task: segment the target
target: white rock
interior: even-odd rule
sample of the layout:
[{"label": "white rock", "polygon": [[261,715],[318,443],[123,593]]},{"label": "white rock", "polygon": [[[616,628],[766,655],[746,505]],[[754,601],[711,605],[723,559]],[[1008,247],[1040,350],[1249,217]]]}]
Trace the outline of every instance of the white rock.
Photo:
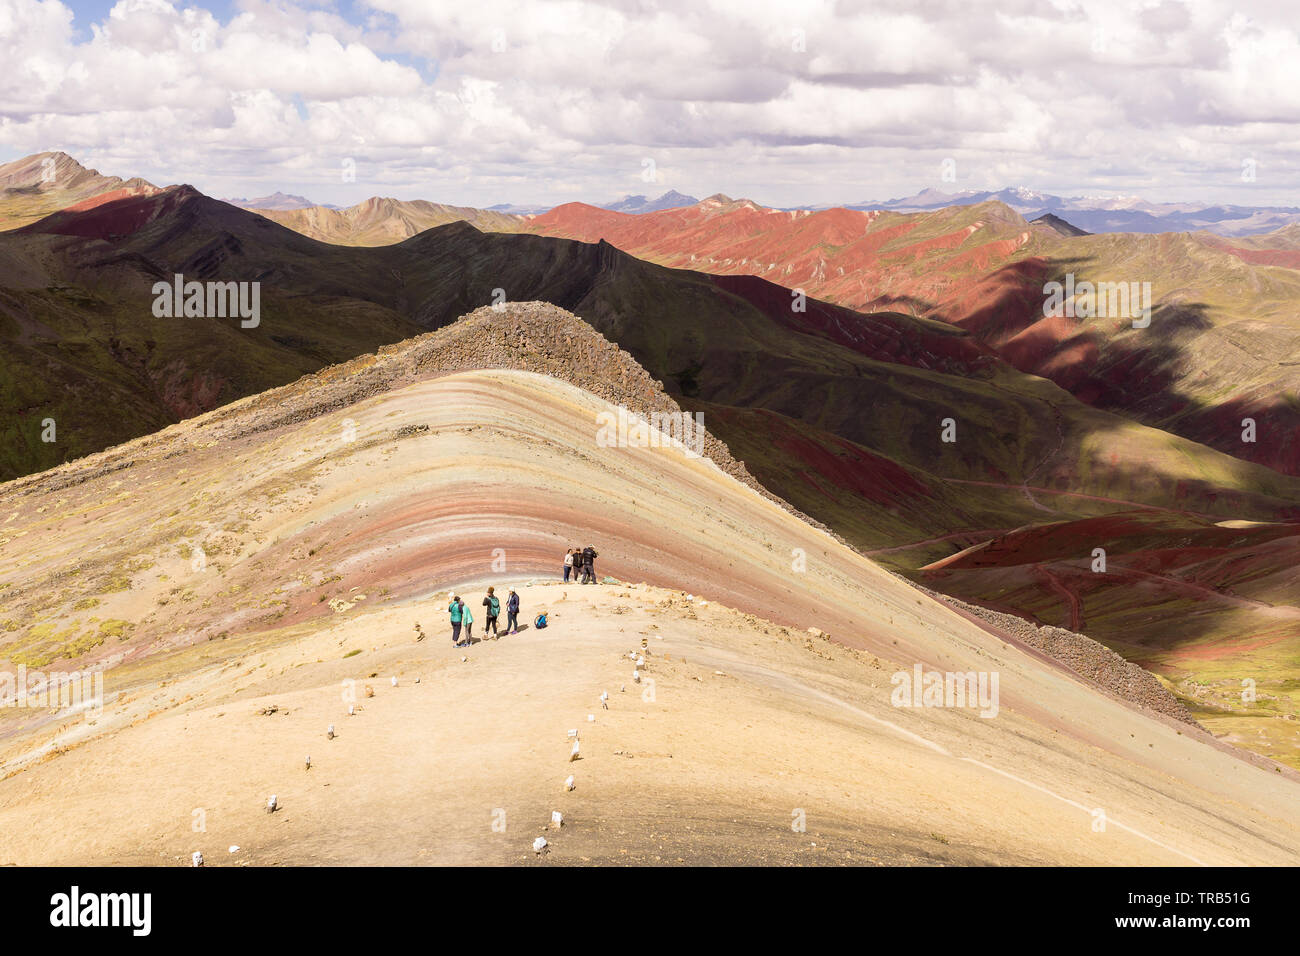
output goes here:
[{"label": "white rock", "polygon": [[547,848],[548,844],[545,838],[539,836],[533,843],[533,851],[538,854],[540,854]]},{"label": "white rock", "polygon": [[595,715],[593,714],[588,714],[587,717],[587,721],[590,722],[594,722],[595,720]]},{"label": "white rock", "polygon": [[391,687],[398,687],[398,680],[395,675],[391,679]]},{"label": "white rock", "polygon": [[641,680],[640,670],[634,670],[633,677],[633,682],[639,684]]},{"label": "white rock", "polygon": [[192,855],[192,867],[201,867],[205,863],[201,852],[195,851]]},{"label": "white rock", "polygon": [[229,853],[233,854],[239,851],[240,847],[237,845],[231,845],[228,849]]},{"label": "white rock", "polygon": [[580,758],[580,745],[579,741],[575,739],[572,748],[569,760],[572,762]]},{"label": "white rock", "polygon": [[574,775],[569,775],[565,781],[565,788],[567,791],[571,791],[575,789],[575,780]]},{"label": "white rock", "polygon": [[348,716],[355,716],[355,704],[349,704],[348,709]]},{"label": "white rock", "polygon": [[333,739],[335,735],[334,725],[330,724],[327,728],[327,739]]},{"label": "white rock", "polygon": [[277,798],[276,795],[271,795],[267,803],[266,810],[269,814],[275,812],[278,808]]},{"label": "white rock", "polygon": [[578,729],[570,729],[567,733],[568,738],[576,738],[578,735]]},{"label": "white rock", "polygon": [[559,828],[563,826],[563,817],[560,811],[553,811],[551,815],[551,825],[556,828]]},{"label": "white rock", "polygon": [[308,754],[305,761],[306,769],[310,770],[311,766],[311,758]]}]

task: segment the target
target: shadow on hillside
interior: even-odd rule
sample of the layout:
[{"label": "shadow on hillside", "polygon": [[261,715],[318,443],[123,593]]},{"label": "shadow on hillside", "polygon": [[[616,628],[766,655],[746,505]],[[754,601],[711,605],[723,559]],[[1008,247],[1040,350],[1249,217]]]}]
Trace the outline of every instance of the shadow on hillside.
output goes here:
[{"label": "shadow on hillside", "polygon": [[[1051,380],[1087,404],[1181,436],[1237,458],[1266,466],[1287,475],[1300,475],[1300,410],[1282,396],[1260,398],[1238,397],[1213,405],[1179,388],[1193,374],[1192,343],[1214,324],[1212,307],[1205,303],[1162,300],[1153,288],[1149,327],[1133,329],[1130,317],[1080,317],[1044,322],[1045,284],[1055,281],[1064,286],[1069,275],[1086,276],[1095,260],[1085,257],[1028,260],[1004,266],[980,280],[967,298],[956,297],[956,306],[945,307],[911,295],[882,296],[872,304],[945,321],[972,334],[1015,368]],[[1257,441],[1242,441],[1244,418],[1256,420]],[[1075,327],[1066,331],[1059,327],[1068,321]]]}]

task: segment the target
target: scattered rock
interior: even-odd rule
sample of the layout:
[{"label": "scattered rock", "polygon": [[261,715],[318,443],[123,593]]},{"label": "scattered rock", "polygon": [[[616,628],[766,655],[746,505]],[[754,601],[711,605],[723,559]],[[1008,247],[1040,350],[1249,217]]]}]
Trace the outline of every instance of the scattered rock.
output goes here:
[{"label": "scattered rock", "polygon": [[1006,632],[1064,665],[1088,681],[1124,700],[1153,710],[1193,726],[1200,726],[1179,699],[1150,672],[1083,634],[1050,625],[1040,626],[1017,616],[994,611],[918,587],[922,591],[941,602],[955,606]]}]

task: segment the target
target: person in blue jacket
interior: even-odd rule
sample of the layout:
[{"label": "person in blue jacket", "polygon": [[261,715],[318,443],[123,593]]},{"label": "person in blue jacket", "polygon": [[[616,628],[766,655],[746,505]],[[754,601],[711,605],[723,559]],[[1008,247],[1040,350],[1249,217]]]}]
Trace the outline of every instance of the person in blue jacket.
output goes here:
[{"label": "person in blue jacket", "polygon": [[513,587],[509,592],[509,596],[506,603],[507,617],[507,634],[517,634],[518,628],[518,616],[520,608],[520,599]]}]

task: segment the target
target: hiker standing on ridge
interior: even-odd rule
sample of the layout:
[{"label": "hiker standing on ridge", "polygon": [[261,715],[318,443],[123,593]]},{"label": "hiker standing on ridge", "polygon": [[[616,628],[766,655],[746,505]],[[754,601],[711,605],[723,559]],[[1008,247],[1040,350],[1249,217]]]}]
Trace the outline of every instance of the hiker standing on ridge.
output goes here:
[{"label": "hiker standing on ridge", "polygon": [[458,606],[461,612],[461,616],[465,631],[465,639],[462,644],[457,646],[467,646],[473,643],[472,632],[473,617],[471,608],[458,598],[457,599]]},{"label": "hiker standing on ridge", "polygon": [[506,605],[507,613],[507,634],[517,634],[518,628],[518,615],[520,608],[520,600],[515,590],[511,587]]},{"label": "hiker standing on ridge", "polygon": [[566,553],[563,563],[563,580],[565,584],[569,582],[571,572],[574,572],[574,580],[577,580],[576,569],[574,559],[574,549],[570,548]]},{"label": "hiker standing on ridge", "polygon": [[582,583],[596,583],[596,577],[594,571],[594,561],[598,554],[592,546],[588,545],[582,550],[583,578]]},{"label": "hiker standing on ridge", "polygon": [[454,645],[459,646],[462,623],[462,615],[460,599],[458,596],[453,594],[451,602],[448,608],[452,630],[452,638]]},{"label": "hiker standing on ridge", "polygon": [[487,588],[487,594],[482,603],[486,609],[486,619],[484,627],[484,641],[490,629],[495,640],[500,640],[497,625],[500,607],[499,599],[494,594],[494,587]]}]

